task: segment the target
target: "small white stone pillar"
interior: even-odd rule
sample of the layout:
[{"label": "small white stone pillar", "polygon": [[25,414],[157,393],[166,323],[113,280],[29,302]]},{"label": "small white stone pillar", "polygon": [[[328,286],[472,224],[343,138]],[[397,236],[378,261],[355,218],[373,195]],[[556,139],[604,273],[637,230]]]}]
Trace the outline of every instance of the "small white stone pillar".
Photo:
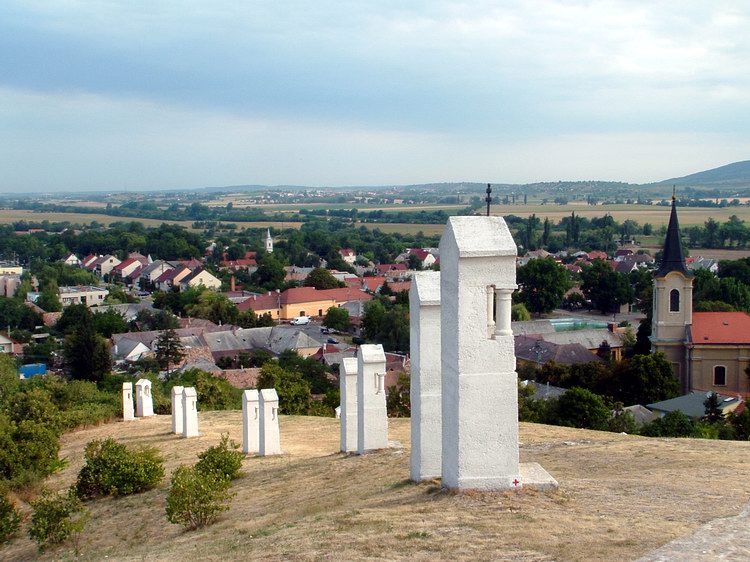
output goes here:
[{"label": "small white stone pillar", "polygon": [[520,488],[523,484],[519,463],[517,393],[517,380],[513,337],[510,327],[510,294],[515,288],[516,246],[505,222],[501,217],[464,216],[450,218],[440,243],[441,275],[442,429],[442,481],[444,488],[498,490]]},{"label": "small white stone pillar", "polygon": [[197,396],[196,388],[191,387],[187,387],[183,389],[182,395],[183,427],[182,436],[185,438],[195,437],[199,436],[198,425]]},{"label": "small white stone pillar", "polygon": [[411,479],[417,482],[440,477],[441,473],[442,442],[441,389],[441,355],[440,272],[420,272],[413,276],[410,292],[411,385],[410,390],[411,412]]},{"label": "small white stone pillar", "polygon": [[123,419],[125,421],[130,421],[134,420],[133,391],[133,386],[131,382],[124,382],[122,388]]},{"label": "small white stone pillar", "polygon": [[343,452],[356,452],[358,449],[358,430],[357,383],[358,369],[357,359],[353,357],[345,357],[340,365],[339,375],[340,383],[340,406],[341,410],[340,419],[340,450]]},{"label": "small white stone pillar", "polygon": [[182,396],[184,388],[183,386],[173,386],[171,392],[171,404],[172,426],[172,433],[177,434],[183,434],[183,424],[184,420]]},{"label": "small white stone pillar", "polygon": [[279,399],[275,389],[261,389],[259,393],[260,418],[259,429],[260,442],[259,443],[259,455],[265,456],[281,454],[278,413],[278,405]]},{"label": "small white stone pillar", "polygon": [[388,428],[385,387],[384,382],[386,371],[386,360],[382,345],[366,344],[360,346],[357,361],[357,421],[358,427],[357,452],[361,454],[367,451],[388,447]]},{"label": "small white stone pillar", "polygon": [[259,453],[259,434],[260,430],[259,409],[259,391],[252,389],[243,391],[242,409],[243,419],[243,454],[255,454]]},{"label": "small white stone pillar", "polygon": [[154,415],[153,408],[153,401],[151,389],[152,382],[147,379],[139,379],[136,383],[136,417],[146,417]]}]

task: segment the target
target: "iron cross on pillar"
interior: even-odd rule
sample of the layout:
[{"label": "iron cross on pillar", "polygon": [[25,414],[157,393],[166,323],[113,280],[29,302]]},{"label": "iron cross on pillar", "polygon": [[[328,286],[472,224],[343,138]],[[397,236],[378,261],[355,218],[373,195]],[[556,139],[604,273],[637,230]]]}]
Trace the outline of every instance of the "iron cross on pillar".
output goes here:
[{"label": "iron cross on pillar", "polygon": [[490,206],[492,198],[491,196],[492,190],[491,191],[491,186],[488,182],[486,192],[486,196],[485,200],[487,205],[487,216],[490,216]]}]

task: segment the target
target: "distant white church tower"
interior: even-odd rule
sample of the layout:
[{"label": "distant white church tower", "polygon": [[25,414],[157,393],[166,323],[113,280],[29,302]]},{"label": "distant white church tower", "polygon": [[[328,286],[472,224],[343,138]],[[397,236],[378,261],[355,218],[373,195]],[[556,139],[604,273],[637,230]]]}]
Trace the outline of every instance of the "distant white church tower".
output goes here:
[{"label": "distant white church tower", "polygon": [[270,229],[267,229],[267,235],[265,239],[265,249],[267,253],[273,253],[273,240],[270,233]]}]

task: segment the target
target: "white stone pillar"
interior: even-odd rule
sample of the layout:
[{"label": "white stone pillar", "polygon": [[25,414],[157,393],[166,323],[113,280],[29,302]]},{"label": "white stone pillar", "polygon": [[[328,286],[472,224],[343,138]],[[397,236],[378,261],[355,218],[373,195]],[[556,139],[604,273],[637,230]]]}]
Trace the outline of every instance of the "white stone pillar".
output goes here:
[{"label": "white stone pillar", "polygon": [[357,421],[358,417],[357,396],[357,359],[352,357],[344,358],[340,366],[339,376],[340,380],[340,405],[341,409],[340,420],[340,450],[343,452],[356,452],[358,440],[358,426]]},{"label": "white stone pillar", "polygon": [[411,407],[411,479],[418,482],[424,480],[440,477],[441,473],[442,440],[441,425],[441,367],[440,344],[441,340],[440,295],[440,272],[419,272],[413,276],[410,292],[410,321],[411,377],[410,397]]},{"label": "white stone pillar", "polygon": [[517,287],[514,283],[513,287],[495,288],[495,295],[496,310],[495,314],[496,318],[494,336],[513,336],[511,325],[512,311],[512,293]]},{"label": "white stone pillar", "polygon": [[177,434],[183,434],[183,424],[184,420],[182,396],[184,388],[183,386],[173,386],[171,392],[171,404],[172,426],[172,433]]},{"label": "white stone pillar", "polygon": [[151,390],[151,381],[147,379],[139,379],[136,383],[136,417],[144,417],[153,416],[153,400]]},{"label": "white stone pillar", "polygon": [[[446,488],[494,490],[519,488],[522,483],[519,464],[517,402],[517,376],[515,372],[514,340],[506,319],[507,289],[515,286],[516,246],[504,220],[500,217],[467,216],[450,218],[440,244],[441,269],[442,433],[442,483]],[[488,291],[490,287],[499,288],[496,330],[489,334],[491,309],[488,305]]]},{"label": "white stone pillar", "polygon": [[199,436],[198,425],[197,396],[196,388],[191,387],[184,387],[182,394],[183,426],[182,437],[187,438],[195,437]]},{"label": "white stone pillar", "polygon": [[257,454],[259,451],[259,434],[260,430],[259,417],[259,394],[258,390],[250,389],[243,392],[242,408],[243,420],[243,454]]},{"label": "white stone pillar", "polygon": [[386,360],[382,345],[365,344],[360,346],[358,355],[357,400],[357,419],[358,429],[357,450],[359,454],[371,450],[388,448],[388,429],[386,399],[384,380],[386,369]]},{"label": "white stone pillar", "polygon": [[259,455],[266,456],[281,454],[279,426],[278,411],[279,398],[275,389],[261,389],[259,393],[259,407],[260,413],[259,434],[260,438],[259,445]]},{"label": "white stone pillar", "polygon": [[123,417],[123,421],[130,421],[134,420],[133,391],[133,386],[131,382],[124,382],[122,388]]}]

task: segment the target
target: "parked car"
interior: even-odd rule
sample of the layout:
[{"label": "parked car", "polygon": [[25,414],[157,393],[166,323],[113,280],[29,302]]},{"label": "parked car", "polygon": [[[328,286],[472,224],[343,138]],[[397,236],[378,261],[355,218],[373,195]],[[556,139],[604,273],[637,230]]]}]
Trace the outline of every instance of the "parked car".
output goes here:
[{"label": "parked car", "polygon": [[321,327],[320,331],[321,331],[322,334],[328,334],[333,333],[332,330],[326,327]]},{"label": "parked car", "polygon": [[306,325],[310,323],[312,319],[308,316],[299,316],[293,318],[290,323],[292,325]]},{"label": "parked car", "polygon": [[338,344],[339,342],[337,339],[330,337],[327,339],[327,343],[332,344]]}]

